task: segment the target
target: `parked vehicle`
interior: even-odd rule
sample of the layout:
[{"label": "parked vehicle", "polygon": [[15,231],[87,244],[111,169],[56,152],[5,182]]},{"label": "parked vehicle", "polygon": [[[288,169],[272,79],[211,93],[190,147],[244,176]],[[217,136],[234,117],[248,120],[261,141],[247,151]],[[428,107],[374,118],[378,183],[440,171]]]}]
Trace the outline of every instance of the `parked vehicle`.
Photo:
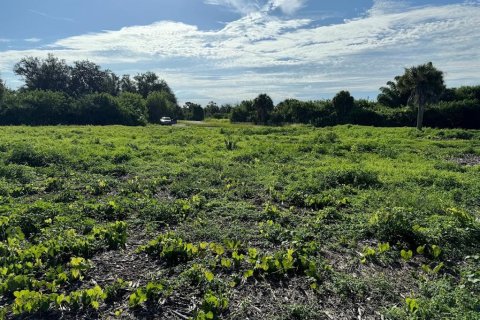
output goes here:
[{"label": "parked vehicle", "polygon": [[163,125],[172,125],[176,123],[176,120],[174,120],[169,117],[162,117],[160,120],[160,124]]}]

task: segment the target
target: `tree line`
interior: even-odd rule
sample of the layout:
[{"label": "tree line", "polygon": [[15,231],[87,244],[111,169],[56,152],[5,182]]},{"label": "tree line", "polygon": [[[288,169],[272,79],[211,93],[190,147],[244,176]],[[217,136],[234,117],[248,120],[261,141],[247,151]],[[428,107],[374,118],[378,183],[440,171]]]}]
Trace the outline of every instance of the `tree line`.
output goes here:
[{"label": "tree line", "polygon": [[87,60],[74,62],[71,66],[65,61],[50,54],[44,59],[33,57],[25,57],[14,66],[14,73],[23,79],[24,85],[17,90],[8,90],[0,78],[0,125],[21,125],[89,124],[96,125],[121,124],[126,125],[144,125],[148,123],[158,123],[163,116],[167,116],[177,119],[202,120],[205,116],[204,109],[196,104],[188,103],[182,107],[178,106],[177,98],[167,83],[156,74],[152,72],[141,73],[134,76],[124,75],[120,77],[113,72]]},{"label": "tree line", "polygon": [[318,126],[327,126],[339,124],[351,124],[385,126],[411,126],[415,124],[419,130],[424,126],[444,128],[470,128],[480,129],[480,86],[449,88],[444,85],[443,72],[435,68],[431,62],[405,69],[404,74],[397,76],[382,87],[376,101],[353,98],[348,91],[339,91],[332,100],[304,101],[288,99],[275,105],[267,94],[261,94],[253,100],[246,100],[234,105],[221,105],[211,102],[204,107],[190,101],[179,107],[176,96],[166,82],[153,72],[140,73],[134,76],[124,75],[120,77],[111,71],[89,61],[77,61],[70,65],[50,54],[44,59],[25,57],[14,66],[14,72],[24,80],[24,85],[17,90],[8,90],[0,78],[0,125],[20,125],[86,124],[99,125],[119,124],[128,125],[145,125],[149,123],[159,123],[161,117],[166,116],[176,119],[195,120],[199,121],[205,118],[229,119],[233,122],[246,122],[268,125],[277,125],[293,123],[303,123]]},{"label": "tree line", "polygon": [[416,125],[419,130],[425,125],[430,127],[480,129],[480,86],[466,86],[458,88],[447,88],[444,83],[443,72],[437,69],[431,62],[405,69],[404,74],[395,77],[393,81],[388,81],[385,87],[381,87],[376,101],[370,101],[362,99],[355,100],[348,91],[339,91],[332,100],[304,101],[289,99],[281,102],[275,106],[268,95],[262,94],[252,100],[245,100],[233,107],[230,118],[232,122],[251,122],[259,124],[270,124],[275,125],[293,123],[303,123],[318,126],[330,126],[340,124],[351,124],[381,126],[409,126]]}]

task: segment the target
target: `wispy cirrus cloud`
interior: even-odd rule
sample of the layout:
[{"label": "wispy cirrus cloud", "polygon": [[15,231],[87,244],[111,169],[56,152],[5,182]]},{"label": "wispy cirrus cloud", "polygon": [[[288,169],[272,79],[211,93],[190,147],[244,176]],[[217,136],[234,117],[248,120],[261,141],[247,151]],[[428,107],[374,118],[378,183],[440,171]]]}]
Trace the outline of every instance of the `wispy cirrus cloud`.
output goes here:
[{"label": "wispy cirrus cloud", "polygon": [[43,39],[32,37],[34,38],[27,38],[23,40],[26,42],[35,43],[43,41],[41,40]]},{"label": "wispy cirrus cloud", "polygon": [[272,9],[276,9],[278,8],[285,13],[291,15],[298,11],[300,9],[305,5],[306,1],[307,0],[270,0],[267,5],[269,7]]},{"label": "wispy cirrus cloud", "polygon": [[285,13],[290,15],[293,14],[301,8],[308,0],[205,0],[206,4],[214,5],[218,5],[222,6],[227,7],[243,15],[261,11],[265,12],[272,11],[278,9]]},{"label": "wispy cirrus cloud", "polygon": [[76,22],[72,19],[67,17],[59,17],[35,10],[31,9],[28,11],[34,14],[39,15],[48,19],[55,20],[70,22]]},{"label": "wispy cirrus cloud", "polygon": [[261,8],[259,3],[257,2],[259,1],[251,0],[205,0],[204,2],[207,4],[211,5],[215,5],[222,6],[229,8],[239,13],[244,14],[248,14],[257,11]]},{"label": "wispy cirrus cloud", "polygon": [[388,14],[397,13],[404,11],[409,7],[408,3],[406,1],[398,0],[373,0],[373,5],[367,12],[367,14],[371,16]]},{"label": "wispy cirrus cloud", "polygon": [[211,99],[223,102],[239,100],[252,97],[260,92],[269,92],[277,101],[289,97],[312,99],[331,95],[342,89],[347,89],[360,96],[374,96],[381,85],[403,71],[404,67],[431,61],[446,73],[447,84],[453,86],[478,83],[480,71],[480,34],[476,31],[480,21],[480,5],[476,3],[414,7],[403,6],[393,10],[379,9],[380,0],[373,7],[358,18],[331,25],[319,25],[317,21],[306,19],[276,17],[262,10],[249,13],[217,30],[201,30],[195,26],[177,22],[165,21],[143,26],[132,26],[116,30],[77,36],[59,40],[42,49],[22,51],[2,51],[0,57],[0,68],[7,70],[24,55],[46,56],[49,51],[69,61],[88,59],[107,66],[120,74],[125,72],[151,70],[159,72],[175,88],[181,101],[190,100],[205,102]]}]

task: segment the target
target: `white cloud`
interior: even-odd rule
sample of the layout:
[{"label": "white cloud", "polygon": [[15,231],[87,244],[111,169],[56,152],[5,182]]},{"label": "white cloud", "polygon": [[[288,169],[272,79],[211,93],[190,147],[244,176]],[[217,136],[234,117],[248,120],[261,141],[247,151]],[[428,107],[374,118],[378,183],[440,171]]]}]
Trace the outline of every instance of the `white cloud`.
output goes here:
[{"label": "white cloud", "polygon": [[477,30],[480,23],[480,6],[475,3],[411,8],[381,9],[380,0],[365,16],[334,25],[322,26],[308,19],[284,19],[271,16],[267,12],[255,11],[227,24],[220,30],[200,30],[195,26],[169,21],[164,21],[144,26],[127,27],[117,30],[77,36],[59,40],[46,48],[23,51],[3,51],[0,56],[0,70],[5,77],[15,62],[25,55],[46,56],[47,50],[69,61],[89,59],[110,68],[119,73],[157,70],[177,91],[181,101],[198,99],[201,103],[213,99],[220,101],[236,101],[252,97],[260,92],[269,92],[276,100],[291,97],[308,99],[331,95],[342,89],[347,89],[358,95],[369,95],[373,97],[378,87],[402,72],[404,67],[431,61],[446,73],[447,85],[454,86],[478,83],[480,71],[480,34]]},{"label": "white cloud", "polygon": [[406,1],[400,0],[373,0],[373,6],[367,12],[369,16],[381,15],[401,12],[406,10],[408,8],[408,4]]},{"label": "white cloud", "polygon": [[63,17],[53,16],[46,13],[30,9],[28,11],[36,15],[42,16],[43,17],[47,19],[54,20],[69,22],[74,23],[72,22],[76,22],[72,19],[67,17]]},{"label": "white cloud", "polygon": [[39,38],[26,38],[28,39],[24,39],[24,41],[29,42],[30,42],[34,43],[39,42],[43,40]]},{"label": "white cloud", "polygon": [[207,4],[224,6],[230,8],[239,13],[244,15],[249,14],[256,12],[266,12],[274,10],[279,9],[283,12],[290,15],[293,14],[303,7],[307,0],[205,0],[204,2]]},{"label": "white cloud", "polygon": [[279,8],[285,13],[291,15],[293,14],[303,7],[306,1],[307,0],[270,0],[268,4],[273,9]]},{"label": "white cloud", "polygon": [[260,8],[260,4],[259,6],[258,1],[252,0],[205,0],[204,2],[207,4],[214,5],[218,5],[228,7],[239,13],[243,14],[247,14],[258,11]]}]

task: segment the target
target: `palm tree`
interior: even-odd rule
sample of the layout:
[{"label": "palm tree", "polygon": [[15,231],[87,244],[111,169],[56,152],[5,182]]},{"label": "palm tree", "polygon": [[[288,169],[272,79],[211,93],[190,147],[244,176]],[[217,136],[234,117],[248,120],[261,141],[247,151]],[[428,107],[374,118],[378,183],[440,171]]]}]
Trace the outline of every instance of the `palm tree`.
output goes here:
[{"label": "palm tree", "polygon": [[377,101],[381,104],[388,107],[395,108],[407,105],[409,96],[409,93],[405,94],[400,93],[397,87],[398,80],[400,79],[400,76],[396,76],[394,81],[388,81],[386,86],[380,88],[381,93],[377,97]]},{"label": "palm tree", "polygon": [[423,126],[423,118],[426,104],[436,101],[441,94],[445,89],[443,76],[443,72],[435,68],[431,62],[406,69],[404,74],[398,78],[397,87],[400,93],[408,93],[409,97],[408,102],[413,104],[418,108],[417,123],[417,129],[421,130]]}]

